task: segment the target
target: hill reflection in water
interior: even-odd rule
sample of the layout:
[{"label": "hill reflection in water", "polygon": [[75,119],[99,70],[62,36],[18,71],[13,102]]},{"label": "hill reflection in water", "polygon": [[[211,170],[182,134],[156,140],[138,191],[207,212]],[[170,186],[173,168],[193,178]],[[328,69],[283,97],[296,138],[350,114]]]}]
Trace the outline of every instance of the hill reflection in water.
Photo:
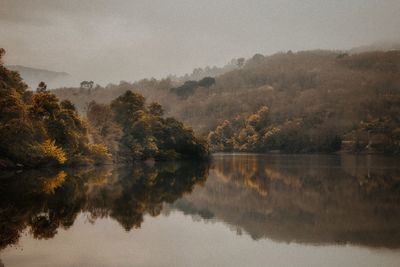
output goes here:
[{"label": "hill reflection in water", "polygon": [[137,164],[133,166],[114,169],[99,169],[74,171],[70,170],[41,172],[30,172],[5,175],[1,178],[0,197],[0,249],[17,243],[24,230],[28,229],[32,236],[37,239],[47,239],[56,236],[58,228],[67,229],[73,225],[79,213],[84,212],[88,214],[89,221],[93,222],[98,218],[110,217],[116,220],[127,231],[141,226],[145,213],[155,217],[160,214],[164,203],[172,203],[186,193],[191,192],[195,184],[206,182],[208,170],[207,165],[199,163],[187,163],[169,163],[150,166],[143,164]]},{"label": "hill reflection in water", "polygon": [[225,222],[239,233],[246,232],[255,240],[265,238],[283,242],[307,243],[316,245],[329,244],[351,244],[375,247],[400,248],[400,169],[397,165],[398,159],[375,156],[329,156],[309,155],[305,156],[293,155],[228,155],[215,155],[208,180],[204,187],[197,187],[193,193],[175,202],[173,206],[189,214],[196,214],[203,218]]},{"label": "hill reflection in water", "polygon": [[238,232],[249,234],[254,240],[269,239],[280,242],[292,242],[316,245],[333,244],[352,244],[370,247],[400,248],[400,168],[395,166],[398,159],[375,156],[335,156],[235,155],[215,155],[210,167],[206,164],[185,162],[157,164],[153,166],[142,164],[126,167],[114,167],[89,170],[72,170],[37,172],[26,172],[18,174],[3,174],[1,178],[0,197],[0,249],[17,243],[22,233],[29,232],[34,239],[50,239],[57,235],[58,229],[69,229],[83,212],[91,224],[99,218],[110,218],[117,221],[126,231],[141,227],[145,215],[157,216],[162,212],[166,215],[173,209],[203,220],[222,222]]}]

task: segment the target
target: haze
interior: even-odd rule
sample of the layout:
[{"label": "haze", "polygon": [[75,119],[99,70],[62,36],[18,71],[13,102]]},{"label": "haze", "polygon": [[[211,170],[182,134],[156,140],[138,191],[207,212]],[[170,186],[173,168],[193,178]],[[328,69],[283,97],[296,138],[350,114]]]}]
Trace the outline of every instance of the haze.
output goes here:
[{"label": "haze", "polygon": [[105,84],[122,80],[131,81],[147,77],[163,77],[169,74],[182,74],[190,71],[195,67],[203,67],[209,65],[223,65],[233,58],[251,56],[256,53],[270,54],[278,51],[316,49],[345,49],[378,41],[399,39],[400,1],[394,0],[376,1],[370,0],[336,1],[255,0],[251,1],[212,0],[198,1],[187,0],[163,1],[89,1],[34,0],[30,1],[14,0],[0,0],[0,47],[4,47],[7,52],[5,60],[6,64],[15,64],[67,72],[78,79],[93,80],[97,83]]}]

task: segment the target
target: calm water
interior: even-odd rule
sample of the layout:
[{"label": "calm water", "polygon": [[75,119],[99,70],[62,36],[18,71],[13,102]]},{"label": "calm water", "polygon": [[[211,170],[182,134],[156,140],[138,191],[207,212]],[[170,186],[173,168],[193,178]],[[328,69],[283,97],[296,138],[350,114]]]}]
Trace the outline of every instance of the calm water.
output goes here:
[{"label": "calm water", "polygon": [[158,164],[154,166],[136,165],[129,168],[117,168],[33,172],[14,174],[2,174],[0,180],[0,266],[275,266],[400,266],[400,159],[377,156],[353,156],[215,155],[210,165],[195,163]]}]

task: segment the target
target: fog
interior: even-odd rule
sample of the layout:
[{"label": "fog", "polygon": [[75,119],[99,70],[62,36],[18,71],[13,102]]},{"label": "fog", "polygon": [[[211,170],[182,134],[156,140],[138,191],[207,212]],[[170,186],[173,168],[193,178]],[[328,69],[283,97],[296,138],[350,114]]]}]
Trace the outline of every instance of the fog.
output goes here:
[{"label": "fog", "polygon": [[67,72],[77,79],[93,80],[97,83],[105,84],[122,80],[131,81],[146,77],[163,77],[169,74],[183,74],[191,71],[195,67],[203,67],[209,65],[223,65],[233,58],[251,56],[256,53],[270,54],[278,51],[316,49],[346,49],[379,41],[398,40],[400,20],[400,1],[394,0],[375,1],[371,0],[337,1],[256,0],[244,1],[222,0],[218,1],[206,0],[202,1],[186,0],[162,1],[120,1],[86,0],[82,1],[40,0],[23,1],[19,0],[0,0],[0,47],[4,47],[7,52],[5,60],[6,64],[21,65]]}]

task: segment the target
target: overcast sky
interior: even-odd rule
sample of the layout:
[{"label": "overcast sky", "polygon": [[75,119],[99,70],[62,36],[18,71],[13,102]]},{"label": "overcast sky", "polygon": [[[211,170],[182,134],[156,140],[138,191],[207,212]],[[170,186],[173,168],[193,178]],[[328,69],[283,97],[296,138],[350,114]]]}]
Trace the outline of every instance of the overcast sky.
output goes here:
[{"label": "overcast sky", "polygon": [[146,77],[161,77],[171,74],[182,74],[190,71],[195,67],[203,67],[207,65],[223,65],[233,58],[251,56],[256,53],[269,54],[279,51],[313,49],[317,48],[330,49],[344,49],[385,40],[400,40],[400,0],[245,0],[241,1],[229,0],[108,0],[0,0],[0,47],[7,49],[6,64],[17,64],[67,72],[80,79],[89,79],[101,84],[123,80],[130,81]]}]

